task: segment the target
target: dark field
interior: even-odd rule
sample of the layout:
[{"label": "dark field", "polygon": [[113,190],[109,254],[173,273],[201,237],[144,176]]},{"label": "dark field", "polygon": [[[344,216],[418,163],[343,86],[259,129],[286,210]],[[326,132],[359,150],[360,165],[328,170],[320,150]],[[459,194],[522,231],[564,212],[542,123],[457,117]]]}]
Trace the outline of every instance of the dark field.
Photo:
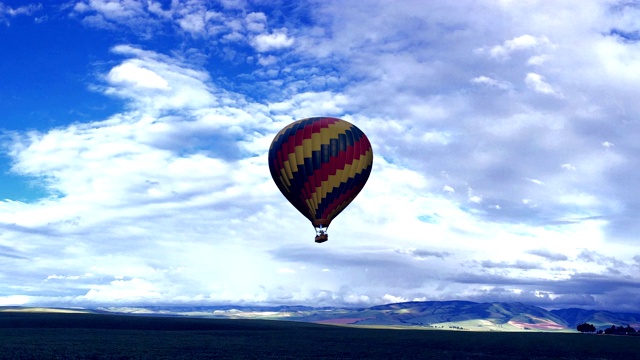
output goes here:
[{"label": "dark field", "polygon": [[605,336],[558,333],[488,333],[472,332],[362,329],[282,321],[240,320],[77,314],[11,313],[0,311],[0,359],[275,359],[346,359],[552,359],[640,359],[640,337]]}]

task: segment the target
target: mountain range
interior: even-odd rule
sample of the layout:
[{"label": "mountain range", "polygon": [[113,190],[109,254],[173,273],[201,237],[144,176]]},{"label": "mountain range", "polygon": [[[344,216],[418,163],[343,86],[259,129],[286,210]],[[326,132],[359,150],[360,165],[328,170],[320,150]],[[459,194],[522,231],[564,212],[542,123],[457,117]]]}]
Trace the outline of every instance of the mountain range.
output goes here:
[{"label": "mountain range", "polygon": [[213,318],[241,318],[281,320],[374,327],[425,328],[483,331],[568,331],[575,330],[577,325],[586,322],[594,325],[599,331],[612,326],[628,325],[640,331],[640,314],[571,308],[567,309],[548,310],[535,306],[518,303],[495,302],[481,303],[466,301],[427,301],[425,302],[406,302],[359,308],[291,306],[163,306],[105,307],[92,309],[93,312],[101,312],[138,315],[173,316],[189,316]]}]

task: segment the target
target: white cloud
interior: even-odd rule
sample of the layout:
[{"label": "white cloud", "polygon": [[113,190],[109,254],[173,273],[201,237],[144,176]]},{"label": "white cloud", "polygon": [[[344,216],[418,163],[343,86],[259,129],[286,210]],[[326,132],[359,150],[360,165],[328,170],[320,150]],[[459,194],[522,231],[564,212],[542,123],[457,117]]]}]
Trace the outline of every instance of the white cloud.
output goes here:
[{"label": "white cloud", "polygon": [[201,108],[216,103],[210,88],[208,74],[201,71],[189,69],[177,62],[150,52],[127,46],[117,46],[112,50],[116,53],[128,56],[136,56],[110,70],[105,79],[108,85],[104,91],[108,94],[130,99],[139,106],[153,108],[157,110],[183,108]]},{"label": "white cloud", "polygon": [[53,274],[55,275],[49,275],[45,280],[45,281],[54,280],[77,280],[81,278],[81,276],[77,275],[57,275]]},{"label": "white cloud", "polygon": [[525,34],[506,41],[501,45],[497,45],[489,49],[488,50],[490,56],[494,58],[503,59],[509,58],[510,54],[514,52],[543,47],[548,47],[553,45],[545,35],[538,37],[526,34]]},{"label": "white cloud", "polygon": [[537,185],[544,185],[544,182],[541,181],[537,179],[525,179]]},{"label": "white cloud", "polygon": [[265,31],[266,27],[267,18],[265,14],[261,12],[253,12],[246,16],[245,20],[247,24],[246,26],[248,31],[257,33],[261,33]]},{"label": "white cloud", "polygon": [[339,94],[331,92],[302,92],[294,95],[290,98],[282,102],[269,104],[269,108],[275,113],[286,114],[295,118],[304,118],[322,115],[331,116],[337,116],[345,111],[342,106],[348,102],[349,98],[343,94]]},{"label": "white cloud", "polygon": [[258,63],[263,66],[267,66],[275,64],[278,60],[277,57],[276,57],[272,55],[267,55],[269,56],[259,56],[258,59]]},{"label": "white cloud", "polygon": [[90,289],[84,296],[78,297],[78,300],[85,300],[90,302],[107,303],[121,302],[126,303],[145,301],[152,301],[162,299],[162,295],[158,290],[156,286],[142,279],[135,278],[130,280],[113,280],[107,285],[96,286]]},{"label": "white cloud", "polygon": [[[126,27],[132,30],[143,39],[150,39],[163,31],[159,30],[167,23],[175,26],[180,29],[183,34],[187,34],[194,38],[215,38],[220,35],[224,36],[236,30],[232,25],[236,22],[231,14],[224,14],[209,8],[207,2],[195,1],[173,1],[167,6],[155,1],[107,0],[84,0],[74,4],[74,15],[80,17],[85,24],[95,27],[116,30]],[[239,7],[234,9],[242,14],[243,8]],[[229,10],[235,7],[228,7]]]},{"label": "white cloud", "polygon": [[93,10],[102,14],[106,19],[115,19],[130,18],[144,14],[143,2],[124,0],[117,1],[109,0],[91,0],[87,3],[77,3],[75,8],[77,11],[80,6],[82,12]]},{"label": "white cloud", "polygon": [[475,195],[473,195],[469,197],[469,202],[476,203],[478,204],[482,202],[483,201],[482,197]]},{"label": "white cloud", "polygon": [[527,65],[542,66],[543,64],[551,59],[551,56],[547,54],[541,54],[543,55],[539,55],[533,56],[527,60]]},{"label": "white cloud", "polygon": [[192,34],[201,34],[205,33],[206,27],[206,13],[190,13],[192,14],[187,14],[182,17],[177,21],[181,29]]},{"label": "white cloud", "polygon": [[544,77],[538,74],[534,73],[528,73],[524,80],[526,85],[530,88],[539,93],[561,97],[562,97],[562,94],[556,91],[551,85],[544,81]]},{"label": "white cloud", "polygon": [[116,30],[119,24],[135,29],[140,32],[141,36],[146,38],[150,37],[153,31],[157,26],[154,19],[150,18],[146,8],[151,5],[156,11],[158,6],[151,2],[147,3],[138,1],[124,0],[83,0],[76,3],[73,8],[74,14],[80,16],[85,24],[95,27]]},{"label": "white cloud", "polygon": [[409,301],[409,299],[402,297],[392,295],[388,294],[385,294],[382,298],[382,300],[386,303],[398,303],[405,302]]},{"label": "white cloud", "polygon": [[472,79],[471,82],[475,84],[481,84],[490,87],[499,88],[497,89],[507,90],[512,88],[512,84],[506,81],[502,81],[491,78],[483,75],[484,76],[479,76]]},{"label": "white cloud", "polygon": [[162,18],[171,18],[173,15],[172,9],[170,8],[166,10],[164,9],[162,4],[161,2],[157,2],[153,0],[151,0],[147,2],[148,11],[152,14],[158,16]]},{"label": "white cloud", "polygon": [[18,306],[28,304],[30,300],[29,296],[23,295],[10,295],[6,296],[0,296],[0,306]]},{"label": "white cloud", "polygon": [[129,83],[135,87],[154,89],[168,89],[168,82],[156,73],[150,70],[142,68],[132,63],[127,63],[114,67],[107,76],[107,80],[111,83],[117,84],[120,83]]},{"label": "white cloud", "polygon": [[287,29],[281,29],[269,34],[260,34],[254,37],[250,44],[259,52],[267,52],[275,50],[278,50],[290,47],[294,44],[294,39],[287,35]]}]

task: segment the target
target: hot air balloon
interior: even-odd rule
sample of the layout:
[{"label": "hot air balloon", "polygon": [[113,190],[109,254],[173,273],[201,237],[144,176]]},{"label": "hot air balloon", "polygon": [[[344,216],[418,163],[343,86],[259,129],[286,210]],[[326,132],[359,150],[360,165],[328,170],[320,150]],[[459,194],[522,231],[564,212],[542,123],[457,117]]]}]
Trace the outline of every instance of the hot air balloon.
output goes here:
[{"label": "hot air balloon", "polygon": [[278,188],[290,203],[311,222],[316,230],[315,242],[320,243],[328,240],[327,230],[333,219],[345,209],[363,188],[372,170],[373,152],[370,142],[362,131],[347,121],[330,117],[314,117],[296,121],[282,129],[275,137],[270,147],[268,160],[271,175]]}]

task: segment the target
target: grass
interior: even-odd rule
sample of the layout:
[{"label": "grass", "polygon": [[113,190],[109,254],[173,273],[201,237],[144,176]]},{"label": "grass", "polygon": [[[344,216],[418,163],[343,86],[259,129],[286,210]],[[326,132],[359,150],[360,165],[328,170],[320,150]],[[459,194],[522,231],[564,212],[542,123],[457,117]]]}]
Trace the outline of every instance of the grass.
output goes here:
[{"label": "grass", "polygon": [[91,314],[0,313],[0,359],[279,359],[345,359],[349,358],[368,359],[605,359],[638,358],[640,354],[640,337],[630,337],[559,333],[521,333],[367,329],[282,321],[211,319],[167,317],[103,315]]}]

